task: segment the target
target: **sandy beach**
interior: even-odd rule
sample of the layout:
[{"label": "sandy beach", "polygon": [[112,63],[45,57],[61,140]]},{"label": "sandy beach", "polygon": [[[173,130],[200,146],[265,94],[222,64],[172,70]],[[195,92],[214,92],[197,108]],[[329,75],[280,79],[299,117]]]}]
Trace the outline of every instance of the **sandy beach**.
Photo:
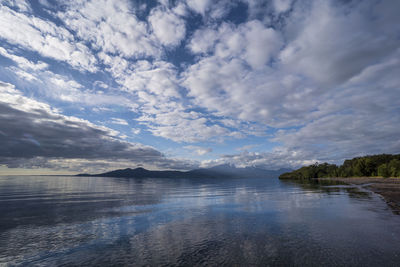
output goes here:
[{"label": "sandy beach", "polygon": [[351,184],[356,185],[360,185],[364,188],[381,195],[385,200],[388,204],[388,205],[392,207],[395,213],[400,214],[400,178],[388,178],[366,177],[357,177],[349,178],[335,177],[333,178],[317,178],[316,180],[324,181],[325,180],[342,182],[351,185]]}]

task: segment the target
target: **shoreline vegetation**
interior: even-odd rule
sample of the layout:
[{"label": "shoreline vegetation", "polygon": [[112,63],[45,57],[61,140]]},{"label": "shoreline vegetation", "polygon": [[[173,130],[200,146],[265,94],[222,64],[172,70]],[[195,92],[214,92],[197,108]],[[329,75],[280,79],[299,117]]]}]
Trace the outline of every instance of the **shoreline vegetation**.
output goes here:
[{"label": "shoreline vegetation", "polygon": [[345,160],[343,164],[339,166],[334,164],[324,163],[319,164],[318,162],[312,165],[303,167],[293,171],[284,173],[279,176],[280,179],[310,179],[319,178],[342,177],[381,177],[385,178],[394,177],[400,177],[400,154],[395,155],[387,154],[382,154],[378,155],[372,155],[361,157],[357,157],[350,160]]},{"label": "shoreline vegetation", "polygon": [[343,183],[349,185],[361,186],[365,189],[369,190],[382,196],[389,206],[393,209],[395,213],[400,214],[400,154],[395,155],[385,154],[380,154],[354,158],[350,160],[345,160],[341,166],[325,163],[320,164],[318,163],[295,170],[291,172],[284,173],[279,176],[279,179],[296,180],[304,181],[308,180],[315,183],[336,182]]}]

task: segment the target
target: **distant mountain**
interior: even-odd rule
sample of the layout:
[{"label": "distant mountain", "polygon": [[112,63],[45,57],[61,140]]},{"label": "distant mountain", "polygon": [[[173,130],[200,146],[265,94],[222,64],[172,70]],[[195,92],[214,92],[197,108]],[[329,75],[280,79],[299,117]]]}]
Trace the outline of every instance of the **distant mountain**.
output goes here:
[{"label": "distant mountain", "polygon": [[79,174],[76,176],[91,176],[104,177],[147,178],[232,178],[230,177],[239,178],[277,178],[281,174],[292,170],[288,169],[272,170],[266,170],[261,168],[251,167],[241,168],[237,168],[234,166],[226,164],[227,165],[219,165],[214,167],[208,168],[202,168],[184,172],[180,171],[153,171],[142,168],[131,169],[131,168],[115,170],[113,171],[97,174]]},{"label": "distant mountain", "polygon": [[126,168],[98,174],[79,174],[76,176],[89,176],[110,177],[125,177],[146,178],[171,178],[178,177],[176,178],[186,177],[183,175],[187,172],[175,171],[153,171],[142,168],[130,169],[132,168]]}]

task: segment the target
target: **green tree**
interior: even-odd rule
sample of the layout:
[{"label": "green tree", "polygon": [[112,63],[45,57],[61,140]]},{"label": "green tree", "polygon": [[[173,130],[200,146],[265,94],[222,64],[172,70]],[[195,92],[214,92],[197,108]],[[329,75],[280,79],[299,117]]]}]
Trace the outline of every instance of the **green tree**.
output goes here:
[{"label": "green tree", "polygon": [[381,164],[378,168],[378,175],[381,176],[386,177],[384,178],[390,177],[390,174],[389,169],[387,164]]},{"label": "green tree", "polygon": [[395,177],[400,177],[400,160],[398,159],[393,159],[389,162],[388,167],[388,171],[390,175],[390,176]]},{"label": "green tree", "polygon": [[374,171],[376,174],[376,165],[373,161],[372,158],[368,157],[366,158],[365,159],[365,171],[364,175],[367,176],[374,176]]},{"label": "green tree", "polygon": [[343,164],[339,167],[333,164],[324,163],[320,164],[316,163],[312,165],[303,167],[297,170],[287,173],[281,175],[280,178],[285,179],[307,179],[323,177],[336,177],[340,176],[342,177],[365,176],[375,176],[377,175],[385,177],[400,177],[400,154],[395,155],[385,154],[378,155],[372,155],[361,157],[357,157],[350,160],[345,160]]}]

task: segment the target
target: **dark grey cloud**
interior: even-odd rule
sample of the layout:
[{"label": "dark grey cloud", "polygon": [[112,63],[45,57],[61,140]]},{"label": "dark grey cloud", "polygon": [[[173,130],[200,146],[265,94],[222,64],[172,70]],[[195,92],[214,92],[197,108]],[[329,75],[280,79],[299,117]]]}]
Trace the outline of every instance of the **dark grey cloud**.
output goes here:
[{"label": "dark grey cloud", "polygon": [[[167,158],[159,151],[151,147],[124,141],[117,138],[117,132],[105,127],[99,126],[78,118],[65,116],[59,113],[46,104],[24,97],[10,84],[0,83],[0,164],[4,164],[10,167],[29,167],[29,165],[39,167],[55,167],[57,162],[62,169],[62,160],[83,169],[88,166],[93,164],[95,160],[99,160],[101,166],[107,166],[107,162],[131,166],[141,164],[164,168],[188,168],[192,163]],[[73,170],[75,166],[68,166]],[[79,161],[73,159],[85,159]]]},{"label": "dark grey cloud", "polygon": [[104,129],[94,127],[82,121],[73,121],[64,116],[50,113],[44,110],[34,110],[34,113],[22,111],[9,106],[5,103],[0,103],[0,121],[2,128],[0,143],[1,149],[1,155],[4,157],[20,157],[29,158],[37,156],[43,157],[88,158],[135,158],[150,159],[161,156],[161,153],[156,150],[149,147],[136,147],[129,143],[118,140],[113,137]]}]

